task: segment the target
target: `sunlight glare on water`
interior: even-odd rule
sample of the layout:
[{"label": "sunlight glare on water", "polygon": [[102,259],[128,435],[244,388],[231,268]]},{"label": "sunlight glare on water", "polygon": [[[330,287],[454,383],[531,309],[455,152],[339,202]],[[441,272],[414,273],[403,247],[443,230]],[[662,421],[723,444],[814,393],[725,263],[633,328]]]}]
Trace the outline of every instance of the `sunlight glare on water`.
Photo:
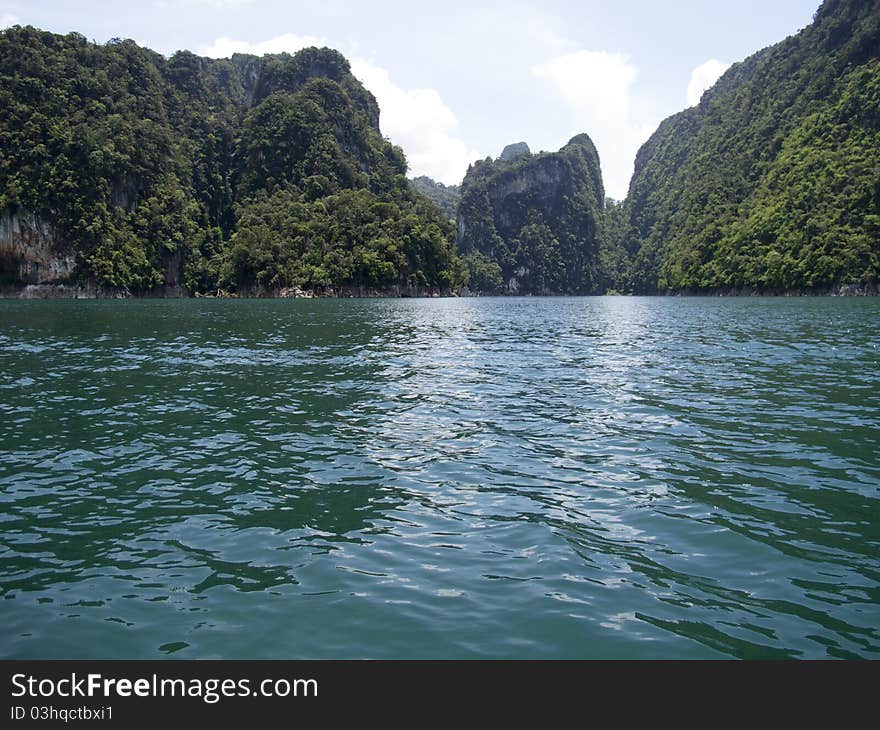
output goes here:
[{"label": "sunlight glare on water", "polygon": [[0,656],[35,658],[460,658],[880,657],[880,302],[876,299],[604,298],[359,300],[0,301],[0,620]]}]

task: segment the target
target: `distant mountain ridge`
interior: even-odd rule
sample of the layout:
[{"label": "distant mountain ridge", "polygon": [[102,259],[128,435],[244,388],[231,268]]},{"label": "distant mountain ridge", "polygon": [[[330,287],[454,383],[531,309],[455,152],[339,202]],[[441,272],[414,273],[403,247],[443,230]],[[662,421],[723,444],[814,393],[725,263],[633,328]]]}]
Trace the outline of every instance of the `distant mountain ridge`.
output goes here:
[{"label": "distant mountain ridge", "polygon": [[460,200],[460,185],[445,185],[426,176],[419,176],[412,179],[413,186],[416,191],[434,202],[443,212],[449,220],[454,221]]}]

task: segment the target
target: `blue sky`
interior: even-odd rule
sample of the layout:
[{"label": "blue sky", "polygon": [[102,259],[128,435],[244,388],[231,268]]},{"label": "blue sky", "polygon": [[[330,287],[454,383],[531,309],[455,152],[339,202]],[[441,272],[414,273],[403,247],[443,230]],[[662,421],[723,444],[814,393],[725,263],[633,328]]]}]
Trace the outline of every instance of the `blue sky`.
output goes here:
[{"label": "blue sky", "polygon": [[380,100],[383,133],[406,151],[412,174],[427,174],[449,184],[460,181],[470,161],[499,153],[506,143],[525,140],[533,151],[557,149],[578,132],[588,132],[599,148],[607,194],[618,199],[625,196],[636,150],[663,118],[688,106],[728,65],[794,33],[810,22],[820,0],[746,0],[724,3],[691,0],[658,2],[652,0],[507,2],[417,2],[314,0],[299,3],[280,0],[153,0],[105,2],[94,0],[0,0],[0,25],[27,24],[62,33],[75,30],[101,43],[114,37],[131,38],[167,55],[180,48],[221,57],[234,51],[275,52],[315,44],[336,47],[352,60],[354,72]]}]

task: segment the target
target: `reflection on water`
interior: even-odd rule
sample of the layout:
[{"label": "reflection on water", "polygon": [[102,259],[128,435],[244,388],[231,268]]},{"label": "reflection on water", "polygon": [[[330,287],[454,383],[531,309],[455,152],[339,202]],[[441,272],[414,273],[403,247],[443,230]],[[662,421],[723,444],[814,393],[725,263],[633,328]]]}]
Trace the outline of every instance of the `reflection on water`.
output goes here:
[{"label": "reflection on water", "polygon": [[562,299],[39,302],[0,301],[0,612],[4,625],[0,655],[7,657],[679,657],[876,657],[880,654],[880,385],[878,300],[589,298]]}]

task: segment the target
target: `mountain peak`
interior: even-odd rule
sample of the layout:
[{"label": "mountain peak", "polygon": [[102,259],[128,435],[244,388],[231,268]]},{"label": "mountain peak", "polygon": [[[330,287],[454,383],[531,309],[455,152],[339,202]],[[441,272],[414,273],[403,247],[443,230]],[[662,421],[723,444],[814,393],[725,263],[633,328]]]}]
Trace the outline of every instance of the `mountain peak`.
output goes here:
[{"label": "mountain peak", "polygon": [[501,153],[498,159],[505,162],[514,160],[520,157],[529,156],[531,153],[528,144],[524,142],[517,142],[506,146]]}]

